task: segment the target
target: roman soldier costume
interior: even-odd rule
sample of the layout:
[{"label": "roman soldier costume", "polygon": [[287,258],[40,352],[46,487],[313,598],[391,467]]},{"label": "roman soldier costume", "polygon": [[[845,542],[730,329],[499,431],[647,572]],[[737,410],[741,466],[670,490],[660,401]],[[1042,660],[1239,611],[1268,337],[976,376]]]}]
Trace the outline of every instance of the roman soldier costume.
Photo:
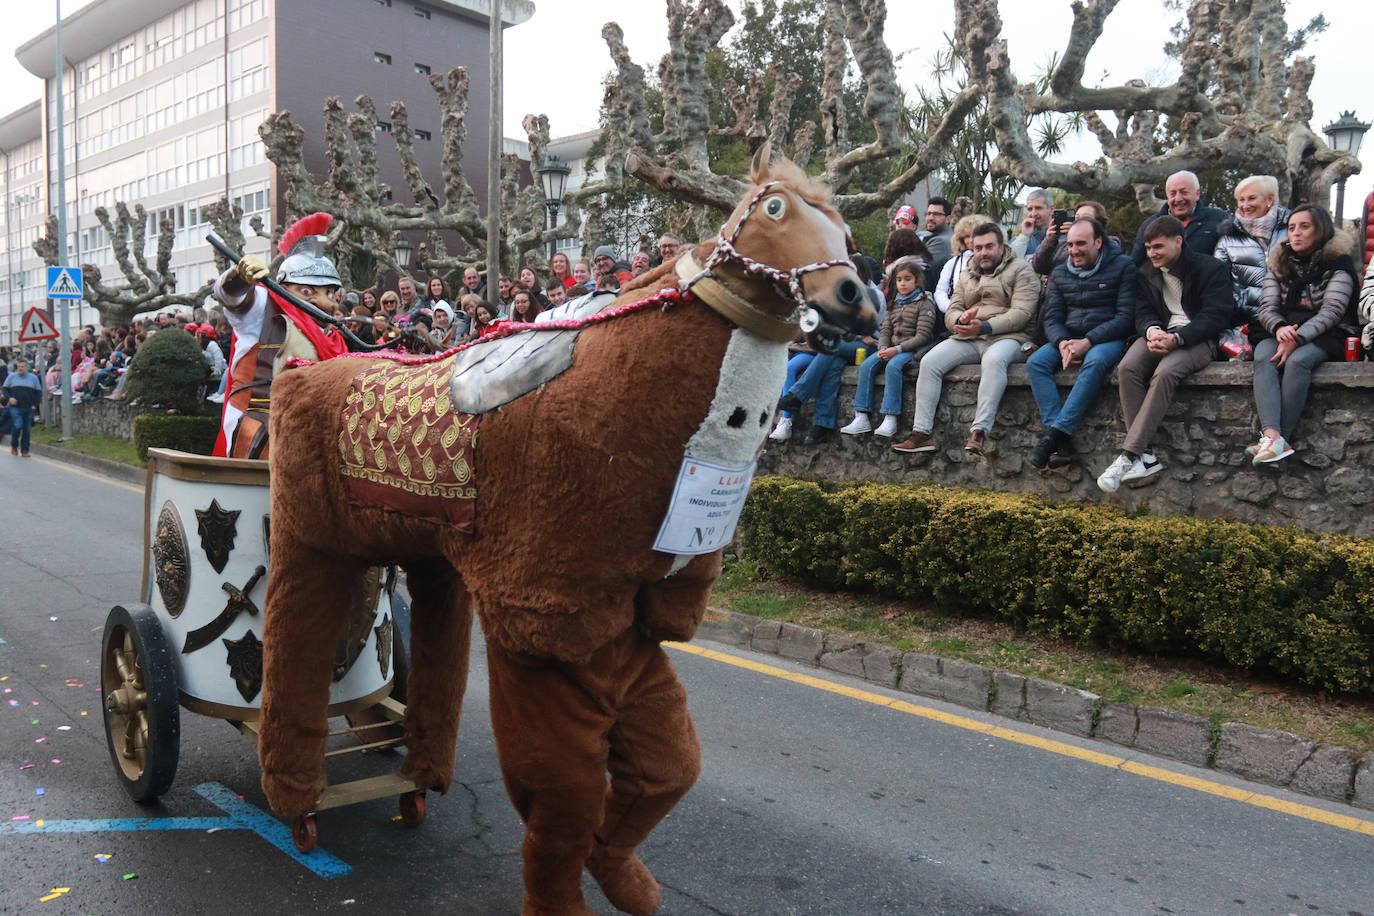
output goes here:
[{"label": "roman soldier costume", "polygon": [[[221,275],[214,286],[214,296],[225,306],[226,316],[234,332],[229,363],[230,377],[223,406],[221,431],[212,454],[219,456],[266,459],[268,455],[268,420],[271,402],[270,389],[272,379],[289,358],[317,361],[345,354],[347,346],[337,328],[319,326],[306,312],[253,279],[265,272],[262,264],[249,256]],[[333,217],[321,211],[292,224],[277,245],[284,258],[277,273],[278,284],[302,284],[323,289],[342,285],[336,267],[325,254],[326,234]]]}]

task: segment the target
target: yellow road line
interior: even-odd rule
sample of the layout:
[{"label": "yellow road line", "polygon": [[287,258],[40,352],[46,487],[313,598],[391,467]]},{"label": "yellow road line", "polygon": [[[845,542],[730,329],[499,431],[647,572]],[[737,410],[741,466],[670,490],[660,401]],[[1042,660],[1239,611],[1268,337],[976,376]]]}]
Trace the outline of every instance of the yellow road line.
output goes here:
[{"label": "yellow road line", "polygon": [[1374,837],[1374,822],[1353,817],[1196,777],[1175,772],[1159,767],[1041,737],[998,725],[986,723],[805,674],[795,673],[775,666],[697,646],[679,643],[664,643],[672,648],[729,665],[974,732],[1174,785]]},{"label": "yellow road line", "polygon": [[65,462],[36,455],[32,457],[48,466],[61,469],[102,483],[126,489],[139,494],[144,493],[144,488],[125,483]]}]

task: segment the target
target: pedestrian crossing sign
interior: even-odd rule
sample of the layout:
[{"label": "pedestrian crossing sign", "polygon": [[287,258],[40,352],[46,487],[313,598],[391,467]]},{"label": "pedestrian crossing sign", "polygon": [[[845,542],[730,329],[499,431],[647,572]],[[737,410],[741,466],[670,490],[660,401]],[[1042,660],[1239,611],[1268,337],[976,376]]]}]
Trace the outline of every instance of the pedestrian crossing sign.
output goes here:
[{"label": "pedestrian crossing sign", "polygon": [[20,342],[31,342],[55,338],[60,335],[45,313],[35,307],[29,309],[26,313],[19,337]]},{"label": "pedestrian crossing sign", "polygon": [[83,277],[81,268],[49,266],[47,270],[48,291],[47,296],[52,299],[81,299],[83,294]]}]

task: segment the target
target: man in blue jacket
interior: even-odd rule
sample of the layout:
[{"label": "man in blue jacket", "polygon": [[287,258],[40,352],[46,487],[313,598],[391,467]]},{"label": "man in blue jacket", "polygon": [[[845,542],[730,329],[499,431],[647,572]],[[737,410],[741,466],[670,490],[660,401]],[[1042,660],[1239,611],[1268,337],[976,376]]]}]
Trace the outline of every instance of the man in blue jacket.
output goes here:
[{"label": "man in blue jacket", "polygon": [[1120,363],[1117,383],[1127,430],[1121,455],[1098,477],[1098,487],[1105,492],[1115,492],[1122,484],[1141,485],[1164,467],[1153,453],[1152,441],[1182,379],[1207,366],[1216,356],[1219,334],[1229,326],[1234,304],[1230,273],[1224,263],[1206,254],[1195,253],[1185,245],[1183,224],[1167,214],[1151,222],[1144,237],[1149,264],[1140,268],[1139,293],[1135,317],[1136,339]]},{"label": "man in blue jacket", "polygon": [[[1030,382],[1046,433],[1031,451],[1030,462],[1035,468],[1060,467],[1077,459],[1072,437],[1095,398],[1102,382],[1125,354],[1127,337],[1132,333],[1137,294],[1138,273],[1132,261],[1114,244],[1109,242],[1103,225],[1092,218],[1075,219],[1067,234],[1068,261],[1054,268],[1049,280],[1044,323],[1047,341],[1026,361]],[[1066,399],[1061,400],[1053,374],[1078,366],[1078,375]]]},{"label": "man in blue jacket", "polygon": [[3,386],[3,401],[10,413],[12,425],[12,454],[28,457],[30,448],[30,434],[36,409],[42,401],[42,384],[37,375],[28,372],[28,362],[21,359],[16,364],[16,371],[6,377]]},{"label": "man in blue jacket", "polygon": [[1157,214],[1149,218],[1139,227],[1131,256],[1137,267],[1146,264],[1145,234],[1149,226],[1156,220],[1166,215],[1174,216],[1184,227],[1184,241],[1189,250],[1210,257],[1213,253],[1218,239],[1221,222],[1229,216],[1228,212],[1200,204],[1200,185],[1198,177],[1192,171],[1179,171],[1169,176],[1166,182],[1166,203]]}]

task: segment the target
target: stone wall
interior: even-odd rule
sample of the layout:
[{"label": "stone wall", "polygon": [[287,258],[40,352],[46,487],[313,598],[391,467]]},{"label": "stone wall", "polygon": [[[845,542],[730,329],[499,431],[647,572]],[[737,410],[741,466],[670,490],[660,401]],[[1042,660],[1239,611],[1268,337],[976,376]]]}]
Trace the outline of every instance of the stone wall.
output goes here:
[{"label": "stone wall", "polygon": [[[947,375],[933,434],[940,447],[934,452],[915,455],[893,452],[890,439],[836,435],[832,442],[813,447],[800,444],[811,420],[809,406],[798,415],[790,442],[768,442],[757,472],[847,480],[941,483],[1038,494],[1063,502],[1104,502],[1151,514],[1175,514],[1300,527],[1307,531],[1372,535],[1374,525],[1374,363],[1328,363],[1318,369],[1291,458],[1258,469],[1243,452],[1258,439],[1250,363],[1218,361],[1185,381],[1156,438],[1155,451],[1166,467],[1142,487],[1108,495],[1096,488],[1096,477],[1119,453],[1124,430],[1115,379],[1107,381],[1074,441],[1086,463],[1057,470],[1037,471],[1026,457],[1043,432],[1024,366],[1015,366],[983,459],[962,451],[973,418],[979,367],[963,366]],[[846,369],[840,395],[839,425],[851,419],[857,368]],[[907,375],[900,440],[909,432],[914,406],[915,378]],[[1065,392],[1077,373],[1068,371],[1058,377]]]},{"label": "stone wall", "polygon": [[[149,408],[131,405],[125,400],[114,401],[103,398],[73,404],[72,435],[104,435],[133,440],[133,421],[136,416],[155,411]],[[62,407],[60,395],[46,394],[44,400],[42,413],[45,425],[53,428],[61,425]]]}]

